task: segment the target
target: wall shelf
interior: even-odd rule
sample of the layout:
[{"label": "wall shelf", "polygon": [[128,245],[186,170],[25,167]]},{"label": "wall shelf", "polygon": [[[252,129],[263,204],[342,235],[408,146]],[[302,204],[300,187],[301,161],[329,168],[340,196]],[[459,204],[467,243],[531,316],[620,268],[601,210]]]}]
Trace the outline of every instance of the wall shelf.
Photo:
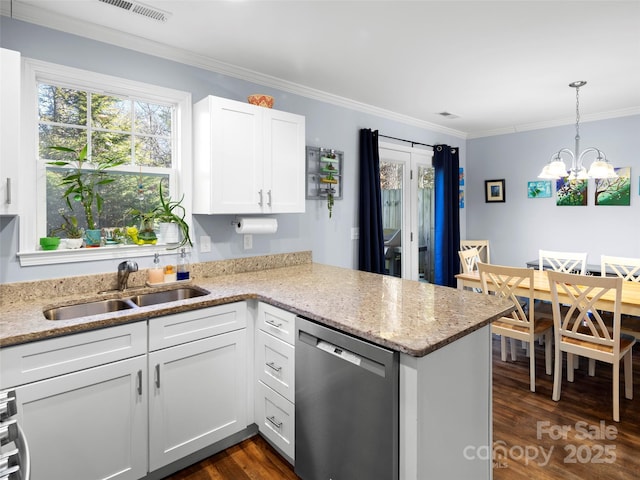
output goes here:
[{"label": "wall shelf", "polygon": [[344,152],[333,149],[321,147],[314,147],[306,146],[306,199],[327,199],[329,192],[333,193],[333,197],[337,200],[342,199],[343,191],[342,187],[343,181],[343,166]]}]

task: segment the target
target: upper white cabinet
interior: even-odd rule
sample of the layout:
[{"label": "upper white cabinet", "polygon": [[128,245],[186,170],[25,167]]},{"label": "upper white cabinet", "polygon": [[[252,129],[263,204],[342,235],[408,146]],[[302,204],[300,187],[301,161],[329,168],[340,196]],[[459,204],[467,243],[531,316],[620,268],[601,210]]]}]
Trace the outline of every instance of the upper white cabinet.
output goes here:
[{"label": "upper white cabinet", "polygon": [[17,199],[18,167],[20,163],[20,89],[20,53],[2,48],[0,52],[0,215],[14,215],[18,213]]},{"label": "upper white cabinet", "polygon": [[209,96],[194,105],[194,190],[193,213],[200,214],[294,213],[305,212],[305,117],[298,115],[213,96]]}]

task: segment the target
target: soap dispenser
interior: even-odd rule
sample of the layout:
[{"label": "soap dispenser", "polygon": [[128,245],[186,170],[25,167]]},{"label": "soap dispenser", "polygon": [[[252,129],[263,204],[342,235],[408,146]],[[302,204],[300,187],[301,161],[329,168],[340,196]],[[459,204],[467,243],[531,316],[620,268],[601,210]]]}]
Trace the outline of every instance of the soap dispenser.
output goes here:
[{"label": "soap dispenser", "polygon": [[184,280],[188,280],[190,277],[189,268],[189,264],[186,255],[185,248],[182,248],[178,261],[177,266],[177,281]]},{"label": "soap dispenser", "polygon": [[164,272],[160,264],[159,253],[154,253],[153,267],[149,269],[148,274],[148,283],[153,284],[164,283]]}]

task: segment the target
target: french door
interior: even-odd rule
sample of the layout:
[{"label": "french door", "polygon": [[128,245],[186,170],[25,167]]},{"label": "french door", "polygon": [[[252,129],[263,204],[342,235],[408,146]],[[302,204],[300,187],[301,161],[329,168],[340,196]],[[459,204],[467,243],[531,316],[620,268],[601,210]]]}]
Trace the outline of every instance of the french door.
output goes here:
[{"label": "french door", "polygon": [[432,150],[411,148],[396,144],[380,143],[379,148],[384,238],[385,273],[408,279],[433,282],[433,183]]}]

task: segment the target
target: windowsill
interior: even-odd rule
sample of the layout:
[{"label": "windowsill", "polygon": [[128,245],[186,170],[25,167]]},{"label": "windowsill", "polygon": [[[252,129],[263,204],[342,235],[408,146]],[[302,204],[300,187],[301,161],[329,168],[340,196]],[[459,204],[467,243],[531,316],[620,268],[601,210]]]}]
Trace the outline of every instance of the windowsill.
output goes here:
[{"label": "windowsill", "polygon": [[47,251],[42,250],[19,252],[17,253],[22,267],[29,266],[45,265],[115,259],[153,256],[156,252],[161,255],[177,254],[177,249],[168,250],[172,246],[162,245],[115,245],[110,246],[91,248],[69,249],[63,249]]}]

